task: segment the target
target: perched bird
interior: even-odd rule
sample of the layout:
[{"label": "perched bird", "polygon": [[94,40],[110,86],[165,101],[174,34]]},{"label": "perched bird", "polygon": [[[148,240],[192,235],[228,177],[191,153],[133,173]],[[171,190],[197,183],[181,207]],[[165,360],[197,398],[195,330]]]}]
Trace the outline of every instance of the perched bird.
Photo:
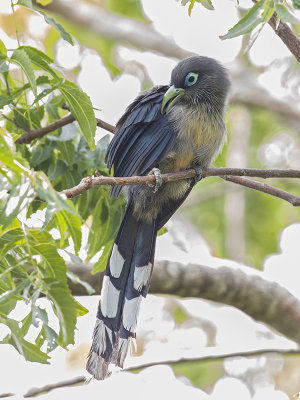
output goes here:
[{"label": "perched bird", "polygon": [[[117,124],[116,132],[108,148],[106,159],[109,170],[113,167],[115,176],[145,175],[153,172],[157,178],[157,187],[141,185],[129,186],[124,189],[115,186],[111,191],[113,196],[118,196],[122,189],[127,197],[127,207],[110,256],[105,272],[92,344],[87,363],[87,371],[97,379],[104,379],[107,375],[109,363],[122,367],[128,350],[130,338],[135,336],[135,332],[141,299],[147,295],[153,267],[156,238],[157,233],[184,201],[201,175],[201,169],[208,166],[224,144],[226,132],[223,120],[229,86],[229,79],[226,71],[216,60],[201,56],[192,56],[180,62],[172,71],[170,85],[157,86],[140,94],[129,106]],[[198,178],[170,182],[160,185],[160,173],[175,172],[195,168],[199,174]]]}]

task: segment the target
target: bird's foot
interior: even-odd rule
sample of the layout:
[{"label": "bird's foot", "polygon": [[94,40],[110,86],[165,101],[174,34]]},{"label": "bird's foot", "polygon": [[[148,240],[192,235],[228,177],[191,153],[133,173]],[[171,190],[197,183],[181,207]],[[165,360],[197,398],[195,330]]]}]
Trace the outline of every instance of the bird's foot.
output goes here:
[{"label": "bird's foot", "polygon": [[158,168],[154,168],[147,174],[150,175],[154,175],[155,177],[155,184],[150,184],[147,186],[153,187],[153,193],[156,193],[158,191],[162,184],[162,176],[161,172]]},{"label": "bird's foot", "polygon": [[200,167],[194,167],[193,169],[195,170],[196,174],[194,178],[195,182],[196,183],[200,181],[203,177],[202,176],[202,168]]}]

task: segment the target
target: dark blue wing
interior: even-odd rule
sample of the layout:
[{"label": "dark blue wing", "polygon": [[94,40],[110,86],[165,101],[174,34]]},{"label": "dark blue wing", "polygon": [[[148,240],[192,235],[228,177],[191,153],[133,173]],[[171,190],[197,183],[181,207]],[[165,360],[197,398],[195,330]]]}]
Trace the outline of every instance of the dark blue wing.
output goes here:
[{"label": "dark blue wing", "polygon": [[[117,130],[108,148],[106,160],[109,169],[114,168],[114,176],[124,176],[143,175],[147,173],[155,166],[166,157],[174,145],[177,136],[177,132],[173,125],[169,123],[167,114],[161,114],[161,105],[163,97],[169,86],[158,86],[140,95],[128,108],[117,124]],[[114,187],[111,193],[116,196],[120,193],[120,188]]]}]

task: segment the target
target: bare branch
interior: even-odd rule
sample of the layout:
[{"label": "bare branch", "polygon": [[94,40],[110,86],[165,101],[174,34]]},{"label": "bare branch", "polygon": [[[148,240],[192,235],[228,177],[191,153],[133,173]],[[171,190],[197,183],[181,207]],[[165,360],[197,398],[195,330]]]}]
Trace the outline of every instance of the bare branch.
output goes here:
[{"label": "bare branch", "polygon": [[22,144],[27,144],[37,138],[41,138],[47,134],[75,121],[75,118],[70,114],[68,114],[68,115],[56,121],[42,128],[34,130],[32,130],[18,138],[15,142],[15,143]]},{"label": "bare branch", "polygon": [[[282,334],[300,344],[300,301],[287,290],[274,282],[264,279],[262,274],[249,268],[234,269],[229,267],[223,266],[216,268],[194,264],[183,264],[176,262],[156,260],[151,281],[150,292],[185,297],[195,297],[210,300],[229,305],[239,309],[257,321],[261,321],[272,327]],[[68,264],[68,267],[82,279],[90,283],[99,294],[103,273],[91,275],[91,265]],[[86,294],[81,286],[70,283],[71,293],[79,295]]]},{"label": "bare branch", "polygon": [[247,179],[247,178],[231,176],[231,177],[227,176],[223,176],[222,179],[241,185],[255,190],[260,191],[279,198],[287,201],[294,206],[300,206],[300,197],[294,195],[281,189],[271,186],[267,184]]},{"label": "bare branch", "polygon": [[300,40],[294,33],[289,26],[281,21],[277,24],[277,15],[275,12],[270,19],[269,24],[278,36],[288,48],[293,55],[294,55],[296,59],[300,64]]},{"label": "bare branch", "polygon": [[300,350],[270,349],[261,349],[259,350],[254,350],[235,352],[222,353],[218,354],[213,354],[196,357],[181,358],[172,360],[167,360],[154,362],[150,362],[131,366],[123,369],[124,371],[128,371],[145,368],[153,366],[165,364],[170,365],[175,365],[183,363],[190,363],[202,361],[219,361],[227,358],[236,357],[256,357],[267,354],[273,354],[275,353],[283,355],[300,355]]},{"label": "bare branch", "polygon": [[[300,170],[286,169],[288,170],[271,170],[244,168],[217,168],[211,167],[203,170],[202,177],[215,176],[219,176],[226,180],[246,186],[280,198],[289,202],[294,206],[300,206],[300,198],[282,190],[265,184],[237,177],[245,176],[265,178],[300,178]],[[61,193],[67,196],[67,198],[72,198],[77,196],[96,186],[108,185],[113,186],[137,185],[155,184],[155,175],[124,177],[107,177],[102,175],[94,177],[90,176],[83,178],[77,186],[63,190]],[[189,170],[164,174],[162,174],[162,181],[163,183],[196,177],[197,172],[193,169]]]},{"label": "bare branch", "polygon": [[[47,134],[75,121],[75,119],[70,113],[68,115],[40,129],[32,130],[18,138],[14,143],[23,144],[27,144],[37,138],[42,138]],[[112,133],[116,132],[115,131],[115,127],[112,125],[102,120],[97,119],[97,126],[98,126]],[[68,107],[64,107],[65,109],[69,109]]]},{"label": "bare branch", "polygon": [[140,48],[145,48],[165,55],[169,57],[174,57],[180,59],[195,54],[182,48],[176,44],[174,40],[167,38],[154,29],[151,24],[122,16],[116,14],[92,4],[74,0],[71,2],[61,0],[57,0],[52,2],[45,7],[41,7],[41,3],[35,3],[36,6],[57,13],[64,18],[98,35],[109,39],[132,44]]}]

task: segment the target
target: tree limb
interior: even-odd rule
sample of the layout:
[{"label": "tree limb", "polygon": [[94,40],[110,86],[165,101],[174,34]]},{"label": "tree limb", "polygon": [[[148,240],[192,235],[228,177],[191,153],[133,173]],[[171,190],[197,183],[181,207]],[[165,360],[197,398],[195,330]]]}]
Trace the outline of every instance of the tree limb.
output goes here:
[{"label": "tree limb", "polygon": [[[75,121],[75,118],[69,113],[68,115],[42,128],[30,131],[18,138],[14,143],[21,144],[28,144],[35,139],[44,137],[47,134]],[[115,127],[112,125],[102,120],[97,119],[97,126],[98,126],[112,133],[116,132],[115,131]]]},{"label": "tree limb", "polygon": [[34,1],[36,6],[58,14],[64,18],[98,35],[109,39],[132,44],[140,48],[145,48],[165,55],[169,57],[173,57],[180,59],[193,55],[193,53],[182,48],[176,44],[174,40],[167,38],[154,29],[151,24],[131,18],[125,17],[111,12],[101,7],[92,4],[74,0],[70,2],[62,0],[57,0],[52,2],[45,7],[41,7],[41,4]]},{"label": "tree limb", "polygon": [[[246,273],[241,269],[235,269],[224,266],[216,268],[194,264],[183,265],[177,262],[156,260],[151,281],[150,292],[162,294],[175,295],[182,297],[193,297],[205,299],[232,306],[239,309],[256,320],[264,323],[275,329],[282,334],[300,344],[300,301],[287,290],[276,283],[266,280],[257,272]],[[76,274],[83,280],[88,282],[99,294],[103,273],[91,275],[91,265],[68,264],[69,269]],[[70,283],[70,287],[74,295],[86,294],[84,288]]]},{"label": "tree limb", "polygon": [[[300,178],[300,170],[287,169],[287,170],[273,170],[242,168],[220,168],[210,167],[202,171],[202,177],[214,176],[218,176],[224,179],[278,197],[289,202],[294,206],[300,206],[300,198],[280,189],[265,184],[240,177],[245,176],[265,178]],[[96,186],[108,185],[112,186],[137,185],[155,184],[155,175],[123,177],[109,177],[100,175],[95,177],[88,176],[83,178],[79,184],[72,188],[66,189],[61,192],[63,194],[68,198],[73,198]],[[197,172],[193,169],[189,170],[164,174],[162,174],[162,181],[163,183],[196,177]]]},{"label": "tree limb", "polygon": [[287,24],[280,21],[277,24],[277,15],[275,11],[274,13],[268,22],[274,31],[287,47],[294,56],[299,63],[300,63],[300,39],[298,38]]},{"label": "tree limb", "polygon": [[253,189],[259,191],[266,193],[279,198],[285,200],[294,206],[300,206],[300,197],[294,195],[281,189],[272,186],[267,184],[247,179],[242,177],[236,176],[223,176],[222,179]]},{"label": "tree limb", "polygon": [[170,365],[177,365],[183,363],[187,363],[211,361],[220,361],[227,358],[236,357],[256,357],[267,354],[273,354],[275,353],[283,355],[300,355],[300,350],[293,350],[277,349],[273,349],[266,349],[243,351],[233,352],[229,352],[217,354],[213,354],[196,357],[178,358],[180,359],[158,361],[150,362],[137,365],[133,365],[124,369],[124,371],[130,371],[153,366],[165,364]]}]

